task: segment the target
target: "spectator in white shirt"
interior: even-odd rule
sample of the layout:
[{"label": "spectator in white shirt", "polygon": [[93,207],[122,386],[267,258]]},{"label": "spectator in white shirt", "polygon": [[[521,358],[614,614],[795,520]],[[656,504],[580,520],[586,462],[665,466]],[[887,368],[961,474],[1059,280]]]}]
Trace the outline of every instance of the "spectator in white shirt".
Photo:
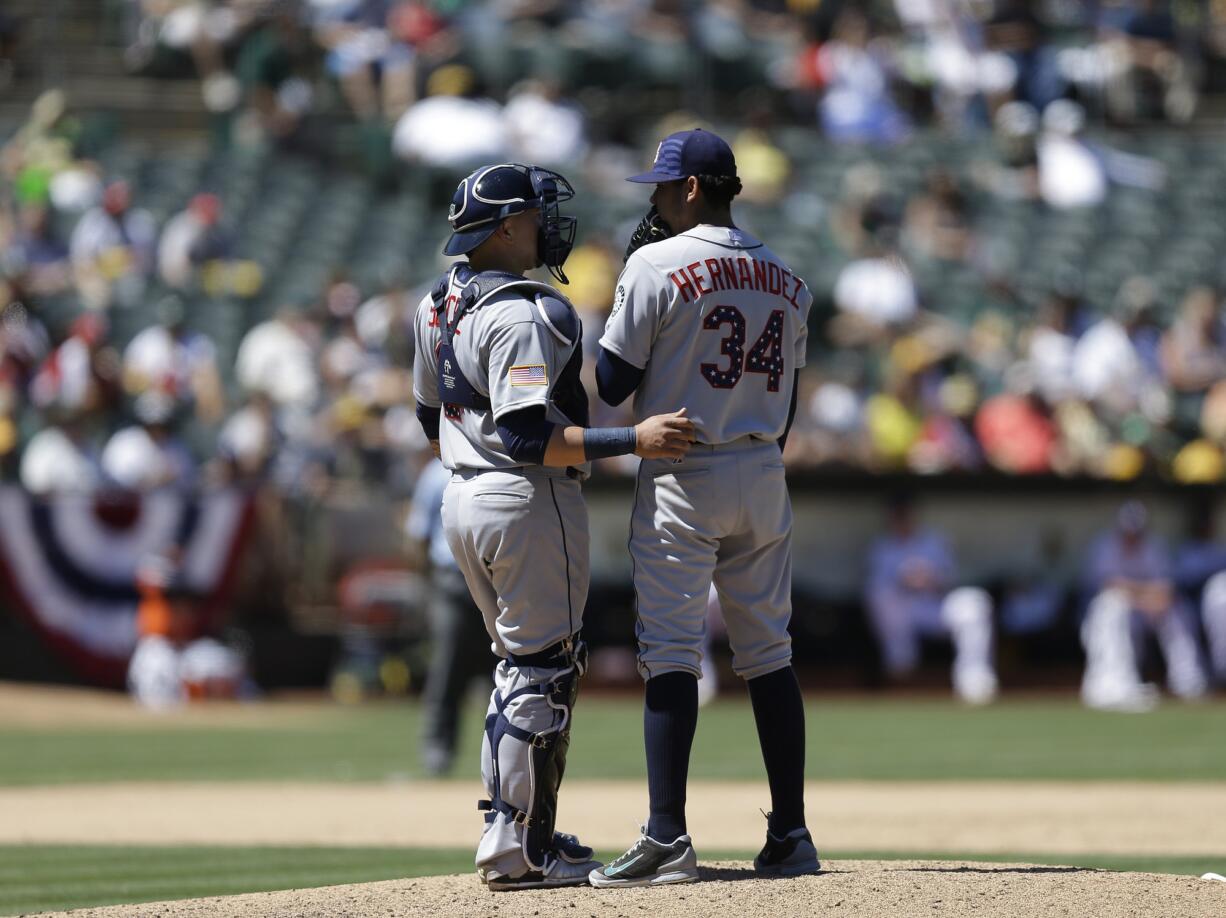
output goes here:
[{"label": "spectator in white shirt", "polygon": [[108,479],[124,489],[136,491],[148,491],[163,487],[192,488],[196,483],[196,464],[189,451],[173,432],[172,425],[175,415],[175,403],[171,397],[155,390],[148,390],[136,399],[134,408],[137,424],[119,430],[110,439],[102,451],[101,466]]},{"label": "spectator in white shirt", "polygon": [[22,454],[19,475],[20,483],[30,494],[79,493],[91,493],[101,481],[100,470],[96,456],[88,445],[83,424],[79,421],[60,427],[45,427],[31,438]]},{"label": "spectator in white shirt", "polygon": [[29,387],[30,399],[40,410],[72,416],[105,414],[114,404],[119,395],[118,359],[109,341],[109,325],[105,316],[98,313],[85,313],[74,320],[65,339],[47,357],[39,367]]},{"label": "spectator in white shirt", "polygon": [[851,263],[842,270],[835,284],[834,295],[838,308],[878,327],[903,325],[914,318],[918,310],[918,297],[910,274],[900,259],[895,257],[867,257]]},{"label": "spectator in white shirt", "polygon": [[432,73],[427,88],[427,97],[410,106],[397,123],[393,135],[393,150],[403,160],[437,166],[461,167],[481,162],[497,162],[506,158],[509,144],[502,108],[493,100],[475,96],[475,78],[471,71],[459,65],[447,65]]},{"label": "spectator in white shirt", "polygon": [[1040,311],[1039,322],[1030,330],[1026,354],[1032,378],[1038,391],[1049,404],[1057,404],[1072,395],[1074,391],[1074,355],[1077,343],[1071,329],[1073,300],[1056,292],[1046,301]]},{"label": "spectator in white shirt", "polygon": [[1080,106],[1068,100],[1059,100],[1047,106],[1042,117],[1043,130],[1037,142],[1037,150],[1039,169],[1039,191],[1044,201],[1053,208],[1068,209],[1097,206],[1105,199],[1108,189],[1108,176],[1102,161],[1078,136],[1084,123],[1084,113]]},{"label": "spectator in white shirt", "polygon": [[833,298],[840,313],[830,330],[840,345],[852,346],[881,339],[890,332],[913,321],[920,312],[919,295],[909,270],[898,250],[902,214],[897,201],[886,193],[874,193],[856,205],[845,219],[848,243],[857,256],[843,268],[835,282]]},{"label": "spectator in white shirt", "polygon": [[264,392],[279,406],[303,410],[312,409],[319,398],[320,382],[316,364],[318,327],[299,307],[285,307],[275,317],[251,328],[242,340],[238,349],[235,368],[238,381],[247,392]]},{"label": "spectator in white shirt", "polygon": [[246,405],[225,421],[218,436],[219,480],[224,483],[249,483],[261,480],[272,462],[279,444],[280,434],[276,427],[273,404],[266,394],[257,392],[251,394]]},{"label": "spectator in white shirt", "polygon": [[77,285],[86,304],[93,308],[108,308],[114,301],[123,305],[136,305],[144,291],[146,280],[152,269],[157,232],[153,218],[148,212],[131,206],[131,188],[123,181],[115,181],[105,188],[101,204],[85,213],[73,231],[70,243],[70,255]]},{"label": "spectator in white shirt", "polygon": [[411,295],[405,272],[397,266],[384,272],[379,285],[379,292],[362,302],[356,309],[354,322],[358,338],[367,349],[379,351],[406,366],[412,360],[412,320],[419,298]]},{"label": "spectator in white shirt", "polygon": [[1144,276],[1133,276],[1122,285],[1112,309],[1112,315],[1103,318],[1089,328],[1078,341],[1073,352],[1073,379],[1078,395],[1115,414],[1139,410],[1156,423],[1164,423],[1169,412],[1169,401],[1161,378],[1157,335],[1148,317],[1156,296],[1152,283]]},{"label": "spectator in white shirt", "polygon": [[512,89],[504,114],[511,150],[517,161],[554,166],[563,166],[579,161],[588,147],[583,113],[578,107],[562,98],[560,89],[556,83],[532,80],[520,84]]},{"label": "spectator in white shirt", "polygon": [[125,349],[123,357],[124,388],[131,394],[138,395],[150,390],[164,393],[180,404],[192,406],[200,420],[211,424],[219,420],[224,409],[223,389],[217,365],[215,345],[207,335],[190,330],[186,324],[185,304],[181,298],[173,294],[164,298],[157,306],[157,322],[138,333]]},{"label": "spectator in white shirt", "polygon": [[221,214],[220,199],[214,194],[202,193],[194,196],[185,210],[171,218],[164,227],[158,247],[158,272],[164,284],[178,290],[186,290],[191,286],[201,265],[211,260],[224,257],[228,249],[227,241],[217,225]]}]

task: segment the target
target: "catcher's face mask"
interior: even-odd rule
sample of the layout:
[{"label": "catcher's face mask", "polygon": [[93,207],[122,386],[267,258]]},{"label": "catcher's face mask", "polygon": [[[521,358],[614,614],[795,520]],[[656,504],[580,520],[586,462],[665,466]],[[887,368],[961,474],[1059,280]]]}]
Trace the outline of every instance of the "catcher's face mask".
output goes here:
[{"label": "catcher's face mask", "polygon": [[539,263],[547,267],[551,275],[564,284],[569,282],[562,268],[573,247],[577,224],[576,217],[560,215],[560,204],[574,197],[574,189],[566,179],[557,172],[534,166],[528,166],[528,176],[532,185],[535,205],[540,208],[540,228],[538,234],[538,253]]}]

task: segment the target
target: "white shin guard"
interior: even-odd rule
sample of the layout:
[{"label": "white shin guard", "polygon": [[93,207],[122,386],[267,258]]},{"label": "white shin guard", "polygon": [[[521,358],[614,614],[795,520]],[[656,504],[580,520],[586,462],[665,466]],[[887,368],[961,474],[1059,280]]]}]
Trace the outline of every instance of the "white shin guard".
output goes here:
[{"label": "white shin guard", "polygon": [[558,854],[552,850],[558,786],[565,763],[572,707],[580,671],[577,664],[560,669],[515,666],[504,660],[495,668],[495,686],[488,709],[482,749],[482,777],[489,800],[481,802],[487,824],[477,849],[476,864],[479,870],[514,877],[528,870],[547,872]]}]

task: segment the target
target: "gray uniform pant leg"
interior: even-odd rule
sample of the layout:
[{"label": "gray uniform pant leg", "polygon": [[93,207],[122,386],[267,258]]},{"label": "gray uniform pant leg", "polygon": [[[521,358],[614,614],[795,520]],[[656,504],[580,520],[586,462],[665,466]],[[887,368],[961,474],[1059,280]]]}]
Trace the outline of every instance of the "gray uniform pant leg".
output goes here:
[{"label": "gray uniform pant leg", "polygon": [[695,449],[680,464],[655,459],[641,463],[631,527],[631,547],[638,612],[639,670],[645,679],[671,671],[686,671],[700,676],[708,590],[713,581],[722,607],[737,674],[750,680],[790,664],[791,510],[778,447],[773,442],[739,447]]},{"label": "gray uniform pant leg", "polygon": [[707,512],[716,502],[718,488],[711,463],[692,459],[675,465],[662,459],[641,462],[631,520],[630,546],[637,610],[638,669],[644,680],[677,670],[700,677],[708,598],[714,571],[720,528]]},{"label": "gray uniform pant leg", "polygon": [[588,516],[579,483],[556,470],[535,468],[520,470],[462,471],[454,474],[445,491],[443,511],[444,530],[455,559],[483,616],[496,655],[533,653],[572,635],[581,629],[590,578]]},{"label": "gray uniform pant leg", "polygon": [[792,564],[791,559],[792,512],[782,459],[774,442],[733,455],[742,510],[736,529],[721,540],[713,579],[723,611],[736,674],[745,679],[757,678],[791,664],[791,640],[788,628],[791,617]]},{"label": "gray uniform pant leg", "polygon": [[[455,472],[444,495],[443,522],[450,547],[482,615],[496,655],[533,654],[571,636],[580,630],[590,577],[588,519],[579,483],[556,470],[538,469]],[[521,738],[506,735],[499,721],[527,734],[555,738],[559,783],[568,743],[572,697],[563,702],[530,687],[580,676],[573,666],[562,670],[515,666],[505,659],[495,669],[495,687],[487,713],[487,731],[483,741],[482,776],[488,796],[532,817],[556,806],[556,791],[543,786],[546,775],[538,773],[537,752]],[[525,870],[546,868],[524,825],[504,811],[491,811],[475,856],[478,870],[516,877]],[[495,750],[489,730],[502,731]]]}]

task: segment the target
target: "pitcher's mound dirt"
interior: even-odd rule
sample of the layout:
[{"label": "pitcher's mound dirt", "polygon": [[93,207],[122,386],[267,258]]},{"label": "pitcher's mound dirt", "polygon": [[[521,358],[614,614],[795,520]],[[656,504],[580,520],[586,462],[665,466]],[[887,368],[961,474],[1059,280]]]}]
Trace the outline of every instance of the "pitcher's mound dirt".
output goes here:
[{"label": "pitcher's mound dirt", "polygon": [[1226,885],[1182,876],[1111,872],[1084,868],[980,863],[904,861],[831,861],[821,875],[779,880],[758,880],[747,862],[715,862],[701,867],[701,882],[656,888],[600,890],[581,888],[491,894],[471,875],[454,875],[322,888],[83,910],[63,914],[101,918],[216,918],[239,915],[250,918],[504,918],[703,918],[714,916],[789,918],[818,915],[845,918],[928,915],[1006,918],[1039,915],[1110,918],[1221,918],[1226,914]]}]

